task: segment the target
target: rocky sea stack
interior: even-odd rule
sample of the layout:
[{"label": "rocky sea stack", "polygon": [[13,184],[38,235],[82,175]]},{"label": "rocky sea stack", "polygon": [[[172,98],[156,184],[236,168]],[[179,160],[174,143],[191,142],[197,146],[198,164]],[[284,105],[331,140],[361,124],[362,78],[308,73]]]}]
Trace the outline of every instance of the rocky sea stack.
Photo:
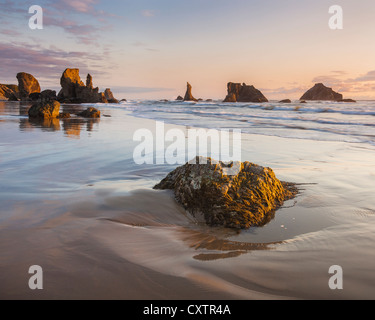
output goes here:
[{"label": "rocky sea stack", "polygon": [[224,98],[224,102],[268,102],[268,99],[257,89],[253,86],[249,86],[244,83],[242,85],[239,83],[235,83],[229,82],[227,85],[227,89],[228,93],[225,99]]},{"label": "rocky sea stack", "polygon": [[187,89],[183,100],[186,101],[198,101],[198,99],[194,98],[192,94],[192,87],[188,81],[187,83]]},{"label": "rocky sea stack", "polygon": [[330,88],[326,87],[325,85],[321,83],[317,83],[303,95],[300,99],[301,100],[311,100],[318,101],[316,100],[331,101],[338,101],[343,99],[343,95],[334,91]]},{"label": "rocky sea stack", "polygon": [[19,99],[23,101],[31,99],[29,97],[29,95],[35,93],[40,93],[41,89],[39,83],[35,77],[30,74],[22,72],[17,74],[18,83],[19,95]]},{"label": "rocky sea stack", "polygon": [[67,68],[63,73],[61,77],[60,82],[62,88],[58,95],[58,101],[65,103],[106,103],[108,102],[105,97],[105,94],[99,92],[99,88],[93,88],[92,78],[90,74],[87,74],[86,85],[82,82],[79,73],[79,69],[71,69]]},{"label": "rocky sea stack", "polygon": [[179,203],[198,220],[212,226],[221,226],[233,228],[244,229],[254,226],[262,226],[273,218],[276,210],[287,200],[292,198],[298,193],[293,184],[279,181],[272,170],[249,162],[237,163],[238,167],[237,174],[233,175],[225,175],[226,168],[233,166],[233,162],[229,164],[214,161],[209,158],[197,158],[195,163],[190,162],[177,168],[166,176],[154,189],[174,189],[175,199]]}]

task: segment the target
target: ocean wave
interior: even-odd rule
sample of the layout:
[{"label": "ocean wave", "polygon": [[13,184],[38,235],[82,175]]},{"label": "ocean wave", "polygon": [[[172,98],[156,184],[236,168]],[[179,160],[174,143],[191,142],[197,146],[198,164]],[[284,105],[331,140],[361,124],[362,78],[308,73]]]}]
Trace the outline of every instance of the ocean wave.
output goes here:
[{"label": "ocean wave", "polygon": [[[217,129],[224,128],[241,129],[244,133],[271,135],[290,138],[355,142],[361,142],[375,145],[375,101],[362,101],[357,103],[321,102],[308,102],[304,104],[293,102],[289,104],[274,102],[262,103],[224,103],[220,101],[201,101],[195,102],[173,101],[139,100],[130,100],[119,104],[110,104],[106,107],[123,109],[131,112],[134,116],[162,121],[173,124]],[[265,129],[260,132],[261,128]]]}]

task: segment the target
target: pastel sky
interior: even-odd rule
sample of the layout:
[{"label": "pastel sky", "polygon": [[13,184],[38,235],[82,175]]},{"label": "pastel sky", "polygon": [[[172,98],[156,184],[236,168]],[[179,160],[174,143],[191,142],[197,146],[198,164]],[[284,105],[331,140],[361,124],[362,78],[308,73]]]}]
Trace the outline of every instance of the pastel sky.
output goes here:
[{"label": "pastel sky", "polygon": [[[316,82],[321,82],[344,94],[346,98],[375,99],[375,0],[369,0],[195,0],[35,0],[29,1],[0,0],[2,11],[0,15],[0,83],[16,83],[16,74],[21,71],[33,74],[39,81],[43,89],[51,88],[58,91],[60,76],[66,67],[79,68],[83,80],[88,72],[93,76],[94,84],[103,90],[109,86],[118,98],[161,98],[172,99],[184,94],[187,80],[192,84],[195,98],[225,98],[227,81],[251,83],[270,99],[297,99]],[[344,13],[344,30],[331,30],[327,24],[331,16],[328,11],[331,5],[341,5]],[[30,30],[29,25],[29,7],[36,4],[43,8],[43,30]]]}]

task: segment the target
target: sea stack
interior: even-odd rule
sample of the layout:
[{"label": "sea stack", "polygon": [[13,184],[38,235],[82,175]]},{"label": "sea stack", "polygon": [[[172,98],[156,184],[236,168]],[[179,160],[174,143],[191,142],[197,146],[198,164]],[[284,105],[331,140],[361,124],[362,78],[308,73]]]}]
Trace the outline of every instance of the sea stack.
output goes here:
[{"label": "sea stack", "polygon": [[187,88],[184,99],[182,100],[187,101],[199,101],[193,97],[192,92],[192,87],[188,81],[187,84]]},{"label": "sea stack", "polygon": [[225,99],[224,98],[224,102],[268,102],[268,99],[257,89],[253,86],[254,85],[249,86],[244,83],[242,85],[239,83],[235,83],[229,82],[227,85],[227,89],[228,93]]},{"label": "sea stack", "polygon": [[79,69],[73,69],[67,68],[63,73],[61,77],[60,82],[62,88],[58,95],[58,100],[65,103],[108,103],[107,99],[105,98],[105,94],[100,92],[98,87],[93,88],[93,83],[92,78],[90,74],[87,75],[86,81],[86,85],[82,82],[79,73]]},{"label": "sea stack", "polygon": [[[227,163],[202,157],[196,157],[195,162],[191,161],[169,173],[154,189],[173,189],[176,201],[180,204],[199,222],[203,222],[211,226],[222,226],[231,228],[244,229],[254,226],[262,226],[272,219],[277,208],[281,206],[285,200],[291,199],[297,194],[297,190],[293,184],[279,181],[272,170],[249,162]],[[234,164],[237,169],[230,175],[226,175],[228,168],[233,168]]]},{"label": "sea stack", "polygon": [[19,98],[20,100],[25,101],[30,100],[30,94],[36,93],[40,93],[41,89],[39,83],[36,78],[32,75],[24,72],[21,72],[17,74],[17,75],[19,94],[18,92]]},{"label": "sea stack", "polygon": [[343,95],[334,91],[330,88],[326,87],[323,83],[317,83],[303,95],[300,99],[301,100],[311,100],[315,101],[319,100],[328,101],[338,101],[343,99]]}]

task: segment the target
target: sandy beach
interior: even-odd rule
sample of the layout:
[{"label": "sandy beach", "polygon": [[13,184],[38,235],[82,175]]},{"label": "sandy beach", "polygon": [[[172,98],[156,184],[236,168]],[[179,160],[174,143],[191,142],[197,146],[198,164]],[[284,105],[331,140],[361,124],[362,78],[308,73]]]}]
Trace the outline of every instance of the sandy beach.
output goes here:
[{"label": "sandy beach", "polygon": [[[177,165],[135,165],[132,152],[137,144],[133,139],[134,132],[141,128],[155,130],[155,120],[135,117],[130,105],[97,105],[103,116],[96,120],[75,118],[58,120],[45,123],[34,123],[24,114],[29,105],[18,102],[0,102],[0,269],[0,299],[374,299],[375,265],[373,246],[375,242],[375,203],[373,192],[375,146],[364,142],[326,141],[242,133],[242,160],[273,168],[279,179],[298,183],[300,192],[296,198],[288,201],[277,211],[274,219],[264,227],[240,231],[197,224],[175,201],[171,191],[152,190],[153,186]],[[27,287],[30,265],[43,266],[44,289],[33,291]],[[340,265],[344,272],[344,290],[331,290],[328,285],[330,275],[328,271],[331,265]],[[65,112],[81,110],[88,106],[61,105]],[[188,129],[178,124],[165,124],[166,128]]]}]

